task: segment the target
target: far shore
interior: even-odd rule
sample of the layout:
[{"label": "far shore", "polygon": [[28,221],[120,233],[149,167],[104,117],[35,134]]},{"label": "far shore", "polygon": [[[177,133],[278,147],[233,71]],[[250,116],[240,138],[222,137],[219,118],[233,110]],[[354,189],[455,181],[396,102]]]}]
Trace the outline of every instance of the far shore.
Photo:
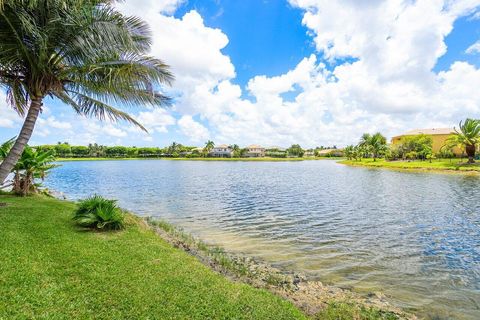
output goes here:
[{"label": "far shore", "polygon": [[331,157],[313,157],[291,158],[278,158],[268,157],[246,158],[193,158],[189,158],[183,157],[179,158],[157,157],[159,158],[144,157],[135,157],[131,158],[123,157],[116,158],[100,157],[86,157],[84,158],[58,158],[55,160],[60,162],[77,161],[102,161],[125,160],[158,160],[181,161],[232,161],[259,162],[263,161],[268,162],[279,162],[298,161],[321,160],[341,160],[345,158]]},{"label": "far shore", "polygon": [[372,159],[363,159],[361,160],[343,160],[338,162],[338,163],[351,166],[375,168],[405,171],[449,173],[474,174],[480,174],[480,162],[476,162],[475,164],[467,164],[465,159],[435,159],[430,162],[429,160],[422,161],[418,160],[410,161],[406,160],[388,161],[384,159],[376,159],[376,162]]}]

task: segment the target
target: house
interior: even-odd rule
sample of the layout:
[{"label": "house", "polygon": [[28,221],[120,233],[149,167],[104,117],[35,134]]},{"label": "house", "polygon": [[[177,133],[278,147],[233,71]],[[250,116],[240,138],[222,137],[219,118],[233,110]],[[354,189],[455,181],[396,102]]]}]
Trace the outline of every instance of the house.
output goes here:
[{"label": "house", "polygon": [[[423,134],[432,137],[432,149],[433,153],[440,153],[441,149],[446,143],[447,139],[456,131],[452,128],[433,128],[431,129],[414,129],[397,136],[394,136],[391,140],[392,145],[396,145],[400,143],[402,138],[408,136],[413,136]],[[455,147],[451,151],[457,156],[462,155],[463,151],[461,148]]]},{"label": "house", "polygon": [[315,155],[315,154],[314,150],[310,149],[311,150],[305,150],[304,155],[302,156],[307,157],[314,157]]},{"label": "house", "polygon": [[264,148],[259,145],[251,145],[246,147],[247,151],[245,154],[245,157],[265,157],[265,148]]},{"label": "house", "polygon": [[328,148],[328,149],[317,150],[317,156],[320,157],[341,157],[344,155],[342,149],[337,149]]},{"label": "house", "polygon": [[222,157],[224,158],[233,156],[233,149],[229,146],[225,144],[220,144],[222,145],[215,146],[209,154],[209,156],[214,157]]}]

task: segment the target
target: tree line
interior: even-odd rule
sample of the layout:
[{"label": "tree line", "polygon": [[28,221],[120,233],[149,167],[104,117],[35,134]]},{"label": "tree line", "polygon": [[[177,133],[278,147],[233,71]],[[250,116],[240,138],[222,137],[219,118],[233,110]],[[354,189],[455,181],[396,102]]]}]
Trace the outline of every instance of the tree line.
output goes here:
[{"label": "tree line", "polygon": [[[153,158],[170,157],[174,158],[183,157],[190,158],[207,157],[211,156],[210,154],[215,146],[215,142],[208,140],[203,148],[183,145],[175,142],[166,147],[107,146],[94,143],[87,146],[77,145],[72,145],[67,142],[59,142],[55,144],[40,145],[33,147],[37,150],[51,153],[55,156],[61,158]],[[329,153],[324,156],[330,157],[335,156],[341,156],[341,150],[337,149],[336,146],[330,147],[326,147],[322,146],[311,149],[305,150],[298,144],[292,144],[288,149],[276,148],[267,148],[265,151],[265,157],[283,158],[290,157],[303,157],[306,151],[310,151],[315,156],[319,156],[319,151],[329,149],[338,151]],[[248,153],[248,148],[241,148],[236,144],[228,146],[233,152],[233,157],[238,158],[244,157]]]}]

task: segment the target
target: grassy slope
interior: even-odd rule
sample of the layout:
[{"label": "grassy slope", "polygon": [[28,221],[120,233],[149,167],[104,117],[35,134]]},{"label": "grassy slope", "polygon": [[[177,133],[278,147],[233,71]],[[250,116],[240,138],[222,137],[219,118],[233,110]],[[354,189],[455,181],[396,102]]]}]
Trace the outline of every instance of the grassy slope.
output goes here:
[{"label": "grassy slope", "polygon": [[373,161],[373,159],[362,159],[362,161],[358,161],[348,160],[341,161],[338,163],[356,166],[379,167],[384,168],[399,169],[422,170],[445,171],[479,172],[480,172],[480,164],[468,165],[458,159],[454,159],[450,160],[446,159],[436,159],[431,162],[427,161],[387,161],[383,159],[377,159],[377,161]]},{"label": "grassy slope", "polygon": [[53,199],[35,197],[29,198],[17,198],[9,196],[0,196],[0,203],[7,203],[7,206],[0,206],[0,319],[21,319],[32,318],[55,319],[89,318],[108,319],[257,319],[303,319],[303,314],[290,303],[264,290],[255,289],[247,285],[232,282],[210,270],[188,254],[166,243],[152,232],[134,223],[122,232],[106,234],[79,231],[70,220],[74,204]]}]

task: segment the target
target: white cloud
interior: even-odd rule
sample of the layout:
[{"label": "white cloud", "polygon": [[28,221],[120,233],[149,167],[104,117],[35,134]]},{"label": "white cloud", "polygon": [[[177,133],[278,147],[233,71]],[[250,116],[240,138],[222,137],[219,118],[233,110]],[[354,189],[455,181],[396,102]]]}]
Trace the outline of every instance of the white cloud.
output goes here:
[{"label": "white cloud", "polygon": [[[168,132],[167,126],[175,125],[176,121],[174,117],[172,116],[164,109],[157,108],[150,111],[146,111],[140,112],[136,119],[138,121],[148,130],[153,133],[154,132],[164,133]],[[138,131],[135,127],[134,129]]]},{"label": "white cloud", "polygon": [[156,13],[173,14],[180,5],[186,1],[184,0],[152,0],[134,1],[130,0],[130,1],[121,2],[116,5],[126,14],[131,15],[142,16],[149,12]]},{"label": "white cloud", "polygon": [[7,128],[13,128],[17,125],[22,122],[22,118],[11,108],[7,105],[6,99],[6,95],[1,91],[0,92],[0,127]]},{"label": "white cloud", "polygon": [[[157,109],[140,112],[136,118],[152,132],[167,132],[174,124],[192,142],[202,142],[210,138],[216,141],[241,144],[287,145],[298,142],[304,146],[332,144],[343,145],[355,142],[363,132],[381,131],[390,136],[415,127],[452,126],[465,117],[480,117],[480,70],[467,62],[454,62],[449,69],[438,73],[432,71],[438,60],[448,50],[444,39],[452,30],[456,19],[463,16],[472,16],[480,4],[480,0],[438,0],[426,1],[378,0],[366,1],[290,0],[291,4],[304,10],[303,24],[308,28],[318,53],[302,59],[295,68],[276,76],[259,75],[251,78],[245,89],[234,83],[235,67],[229,57],[222,52],[229,42],[228,36],[219,29],[208,27],[198,12],[194,10],[179,18],[169,16],[182,1],[129,0],[118,5],[126,14],[138,14],[150,24],[154,37],[152,53],[170,65],[176,78],[173,88],[169,93],[175,97],[175,104],[171,110]],[[91,142],[101,138],[127,138],[127,131],[138,134],[138,130],[89,122],[81,122],[82,130],[74,122],[72,139]],[[151,136],[139,134],[138,140],[151,141]],[[177,122],[171,112],[181,115]],[[328,69],[324,63],[332,63]],[[350,58],[345,62],[340,58]]]},{"label": "white cloud", "polygon": [[185,115],[178,121],[178,125],[182,133],[191,139],[191,141],[200,142],[209,139],[209,132],[206,127],[205,127],[200,123],[194,120],[191,116]]},{"label": "white cloud", "polygon": [[469,47],[467,48],[465,52],[468,54],[476,54],[480,53],[480,41],[477,41]]},{"label": "white cloud", "polygon": [[[72,127],[71,123],[62,121],[58,121],[54,116],[50,116],[44,120],[45,121],[38,124],[43,124],[50,127],[64,130],[71,129]],[[43,120],[41,119],[43,118],[39,118],[39,121]]]}]

